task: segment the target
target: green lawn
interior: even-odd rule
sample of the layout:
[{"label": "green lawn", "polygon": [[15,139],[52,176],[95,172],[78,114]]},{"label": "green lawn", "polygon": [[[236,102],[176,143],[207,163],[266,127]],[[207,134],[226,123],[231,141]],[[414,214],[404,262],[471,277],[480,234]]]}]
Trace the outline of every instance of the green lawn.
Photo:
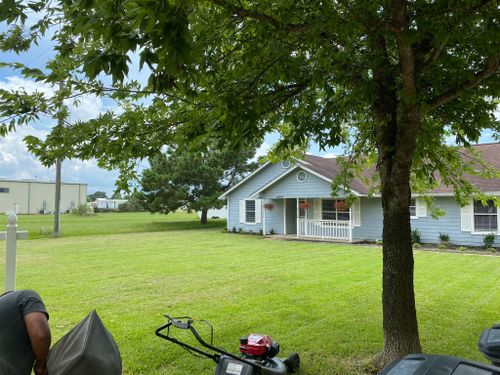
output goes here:
[{"label": "green lawn", "polygon": [[[145,213],[103,213],[87,216],[79,216],[71,214],[65,214],[61,215],[61,233],[62,237],[123,233],[151,232],[200,228],[196,214],[188,214],[181,212],[166,215]],[[18,220],[19,230],[28,230],[30,239],[49,238],[53,236],[54,215],[19,215]],[[226,222],[222,220],[213,220],[209,219],[207,226],[208,228],[218,227],[222,228]],[[0,221],[2,231],[7,223],[7,217]]]},{"label": "green lawn", "polygon": [[[182,349],[155,336],[154,329],[164,323],[163,312],[210,320],[215,328],[215,343],[232,351],[237,351],[238,337],[251,332],[267,333],[280,342],[283,356],[297,350],[303,362],[302,374],[360,374],[358,364],[382,349],[381,311],[381,250],[377,247],[278,241],[247,235],[221,233],[221,229],[175,230],[174,217],[161,222],[159,216],[147,216],[157,222],[149,226],[143,216],[130,215],[129,220],[141,228],[169,229],[161,232],[83,236],[84,224],[76,231],[80,236],[18,242],[18,288],[33,288],[40,292],[50,312],[54,339],[58,339],[95,307],[117,341],[122,354],[125,374],[211,374],[214,367],[210,361],[192,357]],[[483,359],[477,350],[477,340],[482,330],[497,321],[500,307],[500,257],[416,251],[415,255],[416,277],[416,296],[421,338],[425,351]],[[98,215],[95,223],[89,218],[86,225],[93,228],[92,232],[126,228]],[[0,241],[0,269],[4,269],[4,243]],[[195,222],[183,225],[192,228],[199,227]],[[1,271],[0,282],[5,282]],[[72,231],[68,223],[67,234]]]}]

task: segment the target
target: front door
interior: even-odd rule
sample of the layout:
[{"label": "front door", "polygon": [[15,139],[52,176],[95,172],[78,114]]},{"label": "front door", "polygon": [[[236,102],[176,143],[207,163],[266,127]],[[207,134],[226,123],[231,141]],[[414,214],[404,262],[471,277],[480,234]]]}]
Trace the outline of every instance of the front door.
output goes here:
[{"label": "front door", "polygon": [[297,200],[294,198],[290,199],[286,199],[286,217],[285,215],[286,221],[286,234],[296,234],[297,232]]}]

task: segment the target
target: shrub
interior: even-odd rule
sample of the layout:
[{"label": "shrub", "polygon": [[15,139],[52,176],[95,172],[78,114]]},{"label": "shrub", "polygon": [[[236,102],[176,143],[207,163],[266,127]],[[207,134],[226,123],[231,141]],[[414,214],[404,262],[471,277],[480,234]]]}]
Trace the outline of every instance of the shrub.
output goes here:
[{"label": "shrub", "polygon": [[80,216],[87,216],[89,213],[89,209],[87,205],[88,204],[80,204],[76,208],[72,210],[72,213],[77,215]]},{"label": "shrub", "polygon": [[262,237],[263,233],[263,229],[259,229],[259,235],[261,235]]},{"label": "shrub", "polygon": [[484,248],[487,249],[492,248],[495,241],[495,234],[493,233],[488,233],[490,234],[486,234],[483,239]]},{"label": "shrub", "polygon": [[446,233],[439,233],[439,236],[440,242],[444,243],[448,243],[449,241],[449,235]]},{"label": "shrub", "polygon": [[414,244],[413,242],[413,246],[412,244],[413,249],[419,249],[421,246],[421,244],[417,242],[415,242]]},{"label": "shrub", "polygon": [[376,240],[375,243],[377,245],[383,245],[383,241],[381,240]]},{"label": "shrub", "polygon": [[240,233],[244,230],[242,229],[244,228],[240,227],[239,226],[238,233]]},{"label": "shrub", "polygon": [[468,248],[464,246],[460,246],[459,248],[458,246],[458,250],[462,252],[466,251],[467,249]]},{"label": "shrub", "polygon": [[269,232],[269,234],[274,235],[275,233],[274,229],[272,227]]},{"label": "shrub", "polygon": [[411,238],[412,244],[421,244],[421,232],[417,229],[413,229],[411,232]]},{"label": "shrub", "polygon": [[491,247],[492,248],[488,248],[487,250],[492,253],[496,253],[497,250],[495,248]]},{"label": "shrub", "polygon": [[447,247],[448,246],[444,243],[442,243],[438,245],[438,248],[441,249],[446,249]]},{"label": "shrub", "polygon": [[233,226],[231,231],[233,232],[231,233],[236,233],[237,231],[235,226]]}]

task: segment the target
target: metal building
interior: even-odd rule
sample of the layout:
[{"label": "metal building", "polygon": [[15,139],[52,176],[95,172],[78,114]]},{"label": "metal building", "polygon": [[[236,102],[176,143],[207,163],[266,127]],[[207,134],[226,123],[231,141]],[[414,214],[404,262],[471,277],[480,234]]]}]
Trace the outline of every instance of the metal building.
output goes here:
[{"label": "metal building", "polygon": [[[51,181],[25,180],[14,180],[0,179],[0,213],[12,211],[18,214],[42,214],[53,213],[55,209],[55,182]],[[68,212],[82,204],[86,204],[87,192],[87,184],[75,183],[67,183],[63,182],[61,185],[61,199],[60,206],[61,212]]]}]

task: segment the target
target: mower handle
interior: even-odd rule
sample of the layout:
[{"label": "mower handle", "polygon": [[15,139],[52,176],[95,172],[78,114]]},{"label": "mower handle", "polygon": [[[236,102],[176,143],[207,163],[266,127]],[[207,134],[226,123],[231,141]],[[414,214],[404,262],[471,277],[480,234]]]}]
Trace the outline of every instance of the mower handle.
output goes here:
[{"label": "mower handle", "polygon": [[[262,366],[233,354],[206,342],[199,334],[192,324],[195,321],[190,317],[186,316],[180,317],[172,317],[167,314],[163,314],[168,320],[168,322],[155,330],[155,334],[160,337],[176,344],[184,348],[202,355],[218,362],[221,354],[225,355],[241,362],[251,365],[252,367],[262,369]],[[169,335],[169,329],[171,326],[182,329],[189,329],[198,342],[204,347],[219,354],[209,353],[205,352],[186,343],[180,341],[174,338]],[[167,329],[167,333],[166,335],[161,332]],[[187,319],[186,321],[182,321],[181,319]]]},{"label": "mower handle", "polygon": [[[180,317],[172,317],[167,314],[163,315],[169,320],[167,321],[171,322],[173,327],[181,329],[190,329],[191,325],[194,321],[191,317],[186,316]],[[186,321],[182,321],[181,319],[187,319]]]}]

